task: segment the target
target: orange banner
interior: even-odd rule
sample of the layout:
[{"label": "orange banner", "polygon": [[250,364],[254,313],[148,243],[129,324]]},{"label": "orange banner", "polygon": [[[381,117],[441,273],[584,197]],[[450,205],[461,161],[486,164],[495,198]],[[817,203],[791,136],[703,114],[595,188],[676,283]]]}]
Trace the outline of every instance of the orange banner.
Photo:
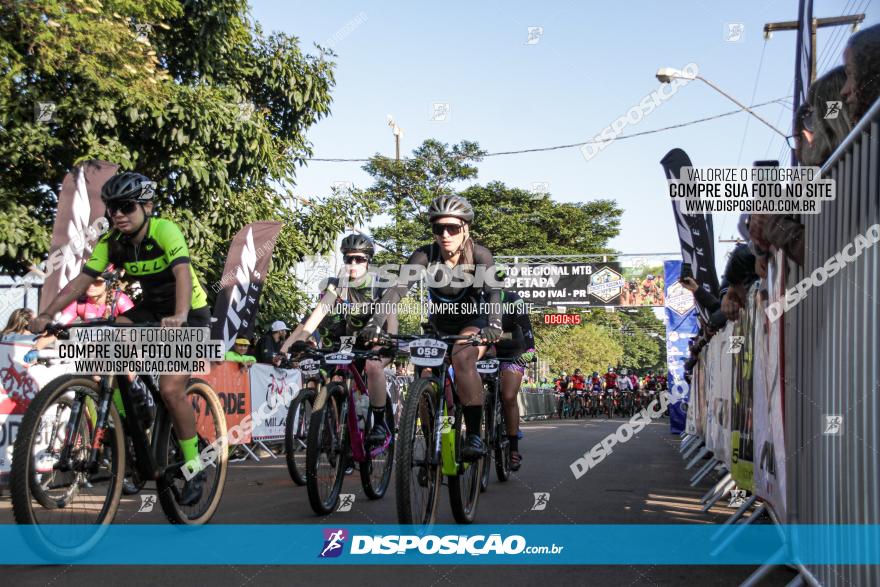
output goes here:
[{"label": "orange banner", "polygon": [[[235,362],[224,362],[220,363],[212,363],[210,373],[201,377],[217,392],[226,414],[227,431],[238,425],[251,411],[251,405],[248,369],[243,369],[241,363]],[[246,444],[251,442],[251,432],[249,426],[245,434],[241,436],[237,434],[228,436],[230,444]],[[197,428],[202,429],[202,421],[197,422]],[[206,415],[200,415],[198,419],[201,420]]]}]

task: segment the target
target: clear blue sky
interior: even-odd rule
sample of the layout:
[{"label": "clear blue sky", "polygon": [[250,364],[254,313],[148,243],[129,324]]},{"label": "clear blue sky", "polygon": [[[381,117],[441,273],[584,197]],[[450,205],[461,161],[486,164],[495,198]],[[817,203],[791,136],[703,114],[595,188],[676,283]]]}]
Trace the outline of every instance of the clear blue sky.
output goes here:
[{"label": "clear blue sky", "polygon": [[[299,37],[304,50],[316,52],[312,43],[330,44],[338,55],[331,116],[315,125],[309,133],[317,157],[368,157],[378,152],[393,156],[394,140],[385,118],[391,113],[404,131],[403,155],[429,137],[445,141],[474,140],[490,152],[566,144],[589,140],[660,85],[653,76],[659,67],[697,63],[700,73],[745,103],[757,103],[792,95],[796,33],[778,31],[766,45],[761,31],[765,22],[797,19],[796,0],[722,2],[692,0],[677,2],[420,2],[294,2],[287,0],[255,0],[251,12],[266,30],[279,30]],[[616,200],[624,210],[621,232],[610,244],[625,253],[676,252],[678,244],[659,160],[671,147],[684,148],[697,166],[750,164],[755,159],[789,159],[781,137],[744,113],[654,135],[615,142],[587,163],[578,149],[488,158],[479,165],[479,184],[495,180],[530,190],[533,182],[547,182],[553,198],[560,201]],[[637,124],[626,127],[624,134],[664,127],[733,110],[737,107],[699,81],[690,83]],[[298,191],[307,196],[328,194],[334,181],[348,181],[365,188],[371,180],[358,163],[312,163],[299,171]],[[878,22],[877,3],[870,0],[815,0],[815,17],[866,12],[866,25]],[[842,48],[849,28],[821,29],[818,36],[819,74],[841,63]],[[790,98],[787,107],[773,104],[758,111],[788,135],[791,121]],[[727,238],[736,232],[735,215],[716,216],[716,236]],[[429,120],[434,102],[450,103],[451,113],[447,123]],[[743,40],[734,43],[724,39],[728,23],[744,24]],[[536,44],[526,44],[529,26],[543,26],[543,35]],[[731,245],[717,245],[719,262]]]}]

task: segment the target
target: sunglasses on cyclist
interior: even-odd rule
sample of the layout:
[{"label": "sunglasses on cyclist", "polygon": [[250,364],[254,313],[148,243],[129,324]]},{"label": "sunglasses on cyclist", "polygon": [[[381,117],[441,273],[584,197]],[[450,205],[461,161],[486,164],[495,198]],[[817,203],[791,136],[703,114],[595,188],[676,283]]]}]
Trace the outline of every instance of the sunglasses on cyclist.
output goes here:
[{"label": "sunglasses on cyclist", "polygon": [[107,204],[107,210],[109,215],[112,216],[119,212],[125,215],[129,215],[133,213],[139,206],[138,202],[133,200],[129,200],[118,204]]},{"label": "sunglasses on cyclist", "polygon": [[447,232],[451,236],[456,236],[462,231],[464,224],[454,224],[436,223],[432,225],[432,233],[435,235],[440,236]]},{"label": "sunglasses on cyclist", "polygon": [[368,263],[368,258],[363,256],[348,255],[344,257],[344,262],[346,265],[355,264],[363,264]]}]

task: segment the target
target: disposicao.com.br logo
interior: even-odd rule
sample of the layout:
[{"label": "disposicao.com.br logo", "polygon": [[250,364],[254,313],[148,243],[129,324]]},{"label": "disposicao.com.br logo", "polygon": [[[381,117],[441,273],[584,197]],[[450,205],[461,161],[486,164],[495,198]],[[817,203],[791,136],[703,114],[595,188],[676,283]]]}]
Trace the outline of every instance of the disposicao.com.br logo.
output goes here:
[{"label": "disposicao.com.br logo", "polygon": [[[504,537],[499,533],[468,535],[352,535],[348,552],[352,555],[468,555],[472,556],[491,555],[511,555],[560,554],[564,547],[555,545],[529,546],[522,535],[512,535]],[[342,529],[324,529],[324,547],[320,556],[324,558],[339,556],[343,550],[343,544],[347,536]]]}]

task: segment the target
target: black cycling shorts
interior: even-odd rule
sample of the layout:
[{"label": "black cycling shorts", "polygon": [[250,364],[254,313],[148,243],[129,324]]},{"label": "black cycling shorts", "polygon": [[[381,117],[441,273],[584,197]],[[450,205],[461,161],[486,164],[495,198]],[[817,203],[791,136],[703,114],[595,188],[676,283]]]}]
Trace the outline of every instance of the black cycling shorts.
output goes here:
[{"label": "black cycling shorts", "polygon": [[481,329],[488,326],[488,318],[481,316],[466,317],[464,320],[451,320],[446,316],[431,316],[430,323],[438,330],[439,336],[448,336],[459,335],[464,328],[473,326]]},{"label": "black cycling shorts", "polygon": [[[173,315],[162,310],[150,307],[144,303],[136,305],[121,315],[137,324],[151,322],[159,323],[161,319]],[[186,327],[209,327],[211,322],[212,314],[209,306],[205,306],[197,309],[192,309],[188,312]]]}]

